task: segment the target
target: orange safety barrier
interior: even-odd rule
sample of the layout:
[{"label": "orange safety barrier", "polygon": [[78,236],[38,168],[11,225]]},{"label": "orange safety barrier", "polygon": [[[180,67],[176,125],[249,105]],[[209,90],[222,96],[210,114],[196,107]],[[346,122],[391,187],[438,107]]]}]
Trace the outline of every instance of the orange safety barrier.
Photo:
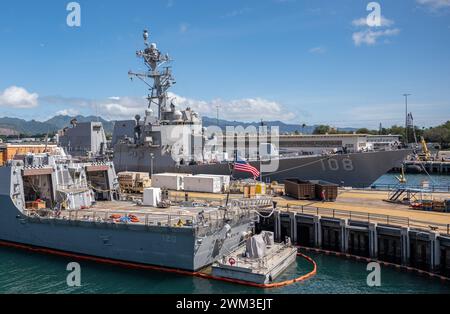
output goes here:
[{"label": "orange safety barrier", "polygon": [[317,274],[317,265],[315,261],[308,256],[298,252],[297,255],[305,259],[313,265],[313,270],[308,273],[297,278],[280,282],[276,282],[268,284],[260,284],[246,281],[227,278],[213,276],[202,272],[194,272],[158,266],[147,265],[102,258],[76,254],[45,248],[40,248],[32,246],[10,242],[0,241],[0,246],[9,247],[30,251],[38,253],[49,254],[69,258],[74,258],[78,260],[83,260],[124,267],[126,268],[146,270],[152,270],[172,273],[189,276],[193,276],[205,279],[215,280],[254,287],[267,289],[278,288],[290,285],[307,280]]}]

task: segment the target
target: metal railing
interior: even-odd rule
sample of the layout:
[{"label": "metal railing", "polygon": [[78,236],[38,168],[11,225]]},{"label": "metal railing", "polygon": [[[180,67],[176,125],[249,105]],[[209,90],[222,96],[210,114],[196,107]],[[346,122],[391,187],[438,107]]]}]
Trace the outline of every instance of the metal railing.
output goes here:
[{"label": "metal railing", "polygon": [[[409,184],[403,186],[406,188],[415,189],[423,189],[432,192],[446,192],[450,193],[450,185],[438,185],[430,184],[428,187],[424,188],[423,186],[419,185],[407,185]],[[374,184],[369,188],[372,189],[377,190],[386,191],[398,188],[401,185],[397,184]]]},{"label": "metal railing", "polygon": [[[25,210],[24,213],[26,217],[42,220],[76,221],[79,222],[90,222],[100,224],[120,224],[141,225],[150,226],[183,227],[193,227],[196,223],[195,217],[190,215],[146,213],[130,211],[131,212],[105,211],[95,211],[87,209],[88,210],[78,210],[57,212],[49,210],[41,210],[37,212],[33,210]],[[134,223],[132,220],[133,217]]]},{"label": "metal railing", "polygon": [[199,215],[189,215],[172,213],[168,214],[158,213],[152,213],[133,211],[128,212],[124,211],[93,210],[86,209],[56,212],[51,210],[24,210],[24,215],[37,222],[54,221],[88,222],[94,224],[134,225],[152,227],[187,228],[194,229],[196,236],[205,236],[223,228],[226,223],[232,226],[246,221],[251,222],[256,220],[256,215],[248,210],[238,208],[233,210],[221,211],[217,210],[207,211]]},{"label": "metal railing", "polygon": [[450,224],[445,224],[426,221],[411,219],[408,217],[395,216],[379,214],[360,212],[343,210],[322,208],[307,206],[290,206],[290,205],[285,208],[289,211],[294,211],[298,213],[307,214],[338,219],[346,219],[371,223],[376,223],[400,227],[410,227],[412,228],[430,231],[435,231],[444,234],[450,235]]}]

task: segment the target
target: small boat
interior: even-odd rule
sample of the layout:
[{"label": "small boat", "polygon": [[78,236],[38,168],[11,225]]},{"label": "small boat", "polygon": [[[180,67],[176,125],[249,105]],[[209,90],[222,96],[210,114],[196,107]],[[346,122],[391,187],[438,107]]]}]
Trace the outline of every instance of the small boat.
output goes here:
[{"label": "small boat", "polygon": [[214,263],[212,267],[212,272],[213,276],[250,282],[260,284],[267,284],[271,283],[293,263],[296,261],[297,253],[297,248],[291,245],[290,239],[284,243],[274,243],[274,236],[272,232],[263,231],[261,234],[253,236],[247,239],[245,243],[229,254],[223,257],[221,261]]}]

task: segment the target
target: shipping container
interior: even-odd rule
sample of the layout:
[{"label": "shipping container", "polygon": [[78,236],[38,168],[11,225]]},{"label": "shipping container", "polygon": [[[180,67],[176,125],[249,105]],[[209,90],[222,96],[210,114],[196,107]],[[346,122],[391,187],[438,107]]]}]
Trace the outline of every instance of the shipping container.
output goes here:
[{"label": "shipping container", "polygon": [[316,198],[315,185],[315,184],[308,181],[304,181],[297,179],[288,179],[284,181],[285,185],[285,194],[294,198],[299,199],[306,199],[311,200]]},{"label": "shipping container", "polygon": [[154,174],[152,180],[152,187],[155,187],[163,189],[174,190],[178,191],[183,189],[184,182],[184,178],[186,177],[193,176],[188,174],[168,173],[162,173],[160,174]]},{"label": "shipping container", "polygon": [[222,179],[218,176],[191,176],[184,178],[184,190],[187,191],[193,192],[214,193],[222,193]]},{"label": "shipping container", "polygon": [[44,144],[18,144],[2,143],[0,146],[0,166],[4,166],[8,160],[14,160],[15,156],[20,155],[25,155],[30,153],[37,154],[43,153],[47,151],[51,151],[55,149],[57,145],[51,144],[46,145]]},{"label": "shipping container", "polygon": [[202,174],[198,174],[197,177],[201,176],[202,177],[216,177],[220,179],[221,183],[221,188],[222,192],[226,192],[230,189],[231,177],[232,176],[226,175],[218,175]]},{"label": "shipping container", "polygon": [[323,196],[325,197],[325,201],[336,201],[338,194],[338,186],[339,185],[324,181],[316,181],[314,180],[309,182],[314,183],[315,187],[315,191],[316,197],[319,200],[323,200]]}]

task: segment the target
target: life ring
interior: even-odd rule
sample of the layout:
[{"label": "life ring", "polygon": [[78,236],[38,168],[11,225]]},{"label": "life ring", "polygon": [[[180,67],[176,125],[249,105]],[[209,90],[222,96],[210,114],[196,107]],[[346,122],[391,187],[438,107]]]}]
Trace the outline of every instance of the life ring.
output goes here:
[{"label": "life ring", "polygon": [[129,215],[128,216],[131,222],[136,223],[140,222],[139,218],[135,215],[131,214]]},{"label": "life ring", "polygon": [[112,219],[120,219],[121,217],[122,216],[118,214],[114,214],[109,217]]},{"label": "life ring", "polygon": [[232,257],[230,257],[228,261],[231,266],[232,266],[236,264],[236,260]]}]

